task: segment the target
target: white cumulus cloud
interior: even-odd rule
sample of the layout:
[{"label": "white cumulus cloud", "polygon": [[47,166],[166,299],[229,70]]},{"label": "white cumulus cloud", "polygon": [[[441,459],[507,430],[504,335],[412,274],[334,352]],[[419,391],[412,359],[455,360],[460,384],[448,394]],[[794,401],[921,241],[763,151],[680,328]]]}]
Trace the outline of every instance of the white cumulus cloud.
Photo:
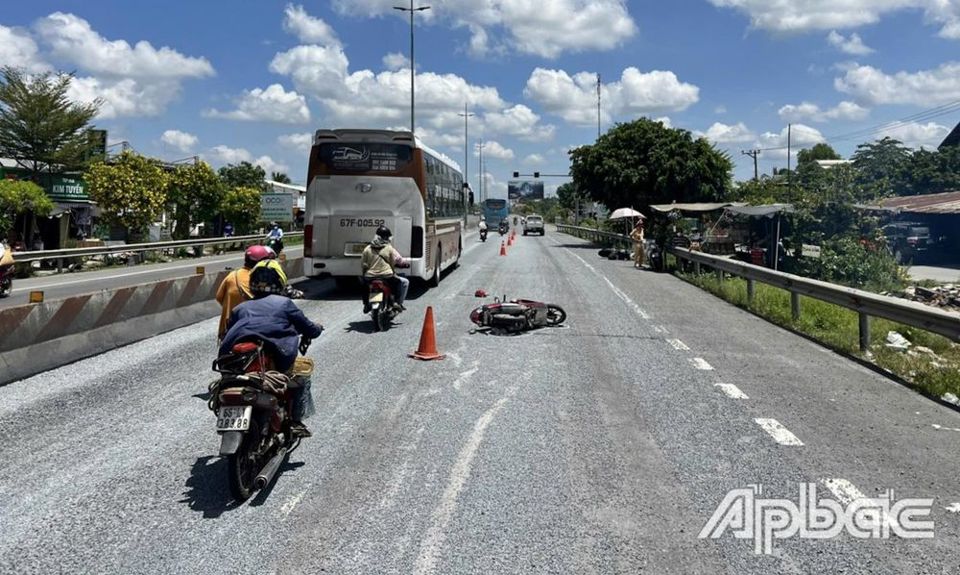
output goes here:
[{"label": "white cumulus cloud", "polygon": [[697,132],[696,135],[706,137],[709,141],[720,144],[750,142],[756,140],[756,135],[742,122],[732,125],[716,122],[704,133]]},{"label": "white cumulus cloud", "polygon": [[[682,111],[699,100],[699,90],[697,86],[679,81],[675,74],[669,71],[653,71],[644,73],[633,67],[629,67],[622,72],[620,80],[601,85],[601,122],[610,124],[612,118],[631,118],[670,111]],[[547,112],[558,115],[571,124],[582,126],[595,125],[597,112],[596,75],[588,72],[581,72],[571,77],[566,71],[536,68],[527,81],[524,94],[542,106]]]},{"label": "white cumulus cloud", "polygon": [[228,164],[238,164],[245,161],[263,168],[268,175],[272,172],[286,172],[290,170],[287,165],[274,161],[270,156],[264,155],[256,158],[247,150],[243,148],[234,148],[224,145],[219,145],[211,148],[205,156],[210,159],[212,164],[216,166],[220,166]]},{"label": "white cumulus cloud", "polygon": [[312,145],[313,141],[313,134],[308,132],[303,133],[298,133],[282,135],[277,138],[277,142],[282,146],[288,148],[301,151],[309,149]]},{"label": "white cumulus cloud", "polygon": [[762,154],[783,159],[787,157],[788,138],[792,153],[795,157],[799,150],[811,147],[815,144],[826,141],[823,135],[815,128],[802,124],[796,124],[789,128],[783,128],[780,133],[767,132],[761,135],[758,141],[758,148],[775,148],[770,150],[764,150]]},{"label": "white cumulus cloud", "polygon": [[888,74],[877,68],[854,64],[847,69],[845,75],[834,80],[835,87],[838,91],[849,94],[859,101],[869,105],[892,104],[910,104],[927,107],[947,103],[960,99],[960,62],[947,62],[935,69],[918,71],[913,73],[902,71],[892,74]]},{"label": "white cumulus cloud", "polygon": [[534,153],[535,154],[530,154],[524,158],[523,163],[526,165],[540,165],[544,163],[545,159],[543,155]]},{"label": "white cumulus cloud", "polygon": [[951,131],[949,127],[932,122],[924,124],[912,122],[904,124],[898,124],[885,129],[877,135],[876,140],[885,137],[891,137],[904,143],[907,147],[916,148],[924,147],[928,148],[936,148]]},{"label": "white cumulus cloud", "polygon": [[294,91],[287,92],[280,84],[273,84],[265,89],[256,88],[245,92],[237,101],[237,109],[229,112],[222,112],[214,109],[204,112],[205,116],[209,117],[248,121],[267,121],[296,124],[309,122],[311,116],[305,97]]},{"label": "white cumulus cloud", "polygon": [[485,159],[495,158],[502,160],[512,160],[515,156],[513,150],[505,147],[497,141],[490,140],[483,143],[483,155]]},{"label": "white cumulus cloud", "polygon": [[865,45],[860,37],[857,33],[852,33],[848,38],[834,30],[830,32],[827,38],[828,43],[845,53],[853,55],[866,55],[875,51],[873,49]]},{"label": "white cumulus cloud", "polygon": [[[417,13],[417,20],[427,25],[445,25],[469,32],[470,37],[464,44],[471,54],[480,55],[509,51],[549,58],[556,58],[564,53],[609,50],[616,48],[636,34],[637,26],[630,14],[626,0],[553,0],[549,2],[538,0],[434,0],[428,3],[432,9]],[[333,0],[334,8],[342,14],[365,17],[383,17],[385,5],[382,0]],[[397,17],[407,17],[397,12]]]},{"label": "white cumulus cloud", "polygon": [[76,66],[90,76],[78,75],[71,84],[69,97],[81,101],[90,101],[99,97],[104,102],[97,117],[104,119],[126,116],[154,116],[163,113],[168,105],[178,97],[184,80],[191,78],[204,78],[215,74],[212,65],[204,58],[186,56],[169,47],[154,48],[149,42],[141,41],[133,45],[123,40],[108,40],[95,31],[86,20],[72,14],[56,12],[37,21],[33,26],[41,43],[48,48],[53,57]]},{"label": "white cumulus cloud", "polygon": [[302,42],[309,44],[318,44],[332,46],[339,46],[340,42],[334,30],[323,20],[309,15],[301,5],[288,4],[284,11],[283,29],[294,35]]},{"label": "white cumulus cloud", "polygon": [[410,63],[408,58],[403,53],[389,53],[383,57],[382,61],[386,69],[394,71],[409,67]]},{"label": "white cumulus cloud", "polygon": [[183,131],[171,129],[164,131],[161,137],[162,142],[176,149],[181,152],[187,153],[193,150],[198,142],[197,136]]},{"label": "white cumulus cloud", "polygon": [[817,30],[848,29],[876,23],[886,14],[906,10],[922,10],[926,20],[941,27],[939,35],[946,38],[960,39],[960,3],[953,0],[743,0],[707,0],[715,6],[735,9],[748,15],[752,27],[779,32],[803,32]]},{"label": "white cumulus cloud", "polygon": [[778,112],[781,119],[788,122],[812,121],[817,122],[826,122],[832,120],[842,120],[857,121],[865,119],[869,114],[869,110],[853,102],[843,101],[833,108],[822,111],[818,105],[808,102],[803,102],[798,105],[786,105],[780,108]]},{"label": "white cumulus cloud", "polygon": [[37,44],[27,31],[0,25],[0,62],[13,64],[24,69],[29,73],[45,72],[51,68],[40,57]]}]

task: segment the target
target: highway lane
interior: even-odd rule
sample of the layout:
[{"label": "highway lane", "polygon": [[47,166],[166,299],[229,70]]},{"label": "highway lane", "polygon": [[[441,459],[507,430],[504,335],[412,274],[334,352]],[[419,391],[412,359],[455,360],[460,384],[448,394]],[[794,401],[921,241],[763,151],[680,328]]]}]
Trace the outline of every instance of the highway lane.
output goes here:
[{"label": "highway lane", "polygon": [[[271,488],[241,506],[228,502],[212,417],[199,397],[209,381],[216,321],[207,321],[0,388],[0,518],[0,572],[353,573],[811,573],[955,573],[960,565],[957,524],[960,493],[955,474],[960,416],[844,359],[739,310],[669,276],[634,270],[629,263],[604,260],[582,241],[548,231],[544,238],[524,237],[501,258],[496,235],[487,243],[467,242],[462,265],[433,290],[416,292],[398,326],[375,335],[353,298],[316,285],[303,310],[328,328],[308,353],[318,364],[314,390],[318,413],[308,422],[316,435],[295,452]],[[728,491],[762,484],[762,495],[797,501],[799,484],[812,481],[823,497],[843,501],[858,491],[872,497],[893,488],[897,497],[932,497],[936,537],[924,540],[800,539],[778,540],[773,555],[755,555],[753,542],[725,534],[714,541],[697,535]],[[471,333],[468,317],[475,289],[560,303],[569,311],[567,326],[508,338]],[[442,362],[422,363],[405,358],[416,346],[426,305],[435,309]]]},{"label": "highway lane", "polygon": [[[14,286],[11,295],[0,300],[0,308],[26,304],[29,300],[29,292],[42,289],[46,300],[52,300],[109,289],[114,289],[193,275],[197,266],[204,266],[207,273],[213,273],[228,269],[235,269],[243,264],[243,252],[230,252],[223,254],[191,259],[181,259],[171,262],[119,267],[14,280]],[[302,257],[302,246],[291,246],[284,250],[288,258]]]}]

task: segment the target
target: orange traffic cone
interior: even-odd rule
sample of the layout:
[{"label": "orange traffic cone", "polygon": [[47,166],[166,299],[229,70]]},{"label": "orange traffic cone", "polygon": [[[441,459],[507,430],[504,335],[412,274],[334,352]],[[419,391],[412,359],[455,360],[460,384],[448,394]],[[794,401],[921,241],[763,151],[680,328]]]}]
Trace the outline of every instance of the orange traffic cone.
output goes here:
[{"label": "orange traffic cone", "polygon": [[417,351],[408,355],[410,357],[422,360],[430,360],[443,359],[445,355],[438,353],[435,338],[435,330],[432,306],[428,306],[426,312],[419,344]]},{"label": "orange traffic cone", "polygon": [[501,243],[500,256],[505,256],[507,255],[505,243],[502,241]]},{"label": "orange traffic cone", "polygon": [[512,246],[513,244],[513,240],[512,236],[509,236],[507,242],[507,246]]}]

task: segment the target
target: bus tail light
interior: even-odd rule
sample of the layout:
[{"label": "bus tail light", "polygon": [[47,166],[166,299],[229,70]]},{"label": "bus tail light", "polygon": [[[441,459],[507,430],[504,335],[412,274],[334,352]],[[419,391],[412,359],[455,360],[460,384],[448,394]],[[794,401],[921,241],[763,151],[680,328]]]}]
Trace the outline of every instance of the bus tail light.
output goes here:
[{"label": "bus tail light", "polygon": [[313,224],[309,224],[304,227],[304,236],[303,253],[304,257],[312,257]]},{"label": "bus tail light", "polygon": [[411,250],[410,257],[413,258],[422,258],[424,255],[424,229],[420,226],[412,226]]}]

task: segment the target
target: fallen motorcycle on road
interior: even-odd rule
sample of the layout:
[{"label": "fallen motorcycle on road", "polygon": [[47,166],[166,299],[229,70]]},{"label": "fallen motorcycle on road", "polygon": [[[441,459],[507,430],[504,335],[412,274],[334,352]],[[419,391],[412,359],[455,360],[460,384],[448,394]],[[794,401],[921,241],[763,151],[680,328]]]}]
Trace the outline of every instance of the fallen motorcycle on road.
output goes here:
[{"label": "fallen motorcycle on road", "polygon": [[494,333],[518,333],[543,327],[557,327],[566,320],[566,312],[559,305],[524,299],[518,299],[507,301],[505,296],[502,301],[496,297],[494,302],[483,305],[474,309],[471,313],[470,318],[473,323],[482,328],[489,328]]}]

